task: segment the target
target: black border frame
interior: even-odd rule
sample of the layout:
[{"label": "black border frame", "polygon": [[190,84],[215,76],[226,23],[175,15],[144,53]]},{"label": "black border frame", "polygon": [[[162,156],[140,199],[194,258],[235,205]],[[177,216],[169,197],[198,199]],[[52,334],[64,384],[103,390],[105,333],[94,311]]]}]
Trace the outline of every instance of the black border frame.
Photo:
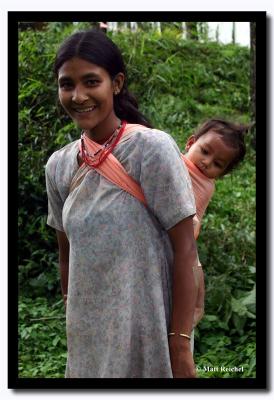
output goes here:
[{"label": "black border frame", "polygon": [[[101,20],[136,21],[227,21],[256,22],[257,50],[256,58],[257,62],[256,84],[257,90],[257,131],[260,135],[267,131],[266,104],[266,84],[267,16],[265,11],[206,11],[202,12],[182,11],[153,11],[149,12],[121,11],[117,12],[63,11],[8,11],[8,146],[8,157],[9,177],[8,192],[9,198],[8,217],[9,221],[8,238],[8,257],[9,261],[8,276],[8,298],[9,302],[8,325],[8,388],[19,389],[251,389],[267,389],[268,373],[266,353],[267,336],[266,331],[267,298],[266,271],[262,266],[267,265],[266,252],[266,229],[260,227],[259,222],[265,224],[267,207],[264,196],[266,192],[267,165],[265,141],[257,141],[257,158],[256,173],[258,178],[256,187],[257,201],[260,196],[260,221],[257,217],[257,227],[263,246],[260,246],[260,263],[262,267],[257,277],[257,326],[261,327],[257,331],[257,378],[224,378],[168,379],[77,379],[43,378],[18,378],[18,337],[17,333],[18,315],[18,283],[14,276],[14,265],[17,265],[17,214],[13,211],[13,207],[18,209],[18,165],[14,166],[14,143],[17,139],[18,115],[18,104],[14,100],[18,92],[18,85],[16,77],[18,76],[18,22],[41,21],[97,21]],[[256,245],[258,250],[258,232],[256,238]],[[12,208],[10,203],[12,198]]]}]

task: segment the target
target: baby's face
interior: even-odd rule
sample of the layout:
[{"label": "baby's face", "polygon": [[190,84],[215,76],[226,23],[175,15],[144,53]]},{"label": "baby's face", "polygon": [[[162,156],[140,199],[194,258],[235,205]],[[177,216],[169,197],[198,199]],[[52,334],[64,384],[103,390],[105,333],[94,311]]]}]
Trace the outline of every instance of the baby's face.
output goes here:
[{"label": "baby's face", "polygon": [[236,156],[237,150],[229,146],[225,143],[220,135],[210,129],[209,131],[197,139],[193,135],[188,139],[186,147],[187,152],[186,157],[195,164],[198,169],[205,175],[209,178],[213,179],[221,176],[229,164],[234,158]]}]

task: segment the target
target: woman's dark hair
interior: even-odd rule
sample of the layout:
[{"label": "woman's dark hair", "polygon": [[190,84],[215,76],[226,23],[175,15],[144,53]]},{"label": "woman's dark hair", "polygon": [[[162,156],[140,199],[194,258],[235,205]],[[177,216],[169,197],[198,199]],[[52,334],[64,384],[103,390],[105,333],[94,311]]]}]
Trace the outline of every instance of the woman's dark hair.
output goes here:
[{"label": "woman's dark hair", "polygon": [[61,66],[67,61],[74,57],[77,57],[89,62],[97,65],[105,69],[109,74],[112,81],[119,72],[124,73],[125,79],[123,87],[119,94],[114,96],[114,109],[117,117],[130,123],[136,123],[144,125],[148,127],[153,127],[143,114],[138,109],[138,104],[136,99],[128,90],[126,76],[126,70],[122,55],[119,49],[106,35],[106,34],[97,29],[92,29],[81,32],[77,32],[66,39],[58,50],[55,61],[54,68],[55,75],[58,76],[58,72]]},{"label": "woman's dark hair", "polygon": [[245,135],[249,129],[250,129],[251,125],[247,125],[234,123],[221,119],[209,119],[200,126],[194,133],[194,137],[197,139],[209,131],[213,131],[222,137],[222,139],[226,145],[237,150],[236,154],[233,160],[229,164],[225,170],[222,175],[223,176],[228,173],[232,170],[244,159],[246,151],[245,139]]}]

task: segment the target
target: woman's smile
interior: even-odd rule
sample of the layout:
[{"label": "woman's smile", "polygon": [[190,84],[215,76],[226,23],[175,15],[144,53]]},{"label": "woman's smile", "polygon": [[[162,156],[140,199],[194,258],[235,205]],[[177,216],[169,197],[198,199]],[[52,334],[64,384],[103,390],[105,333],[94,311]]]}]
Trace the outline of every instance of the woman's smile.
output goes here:
[{"label": "woman's smile", "polygon": [[73,107],[72,109],[76,112],[81,114],[85,113],[89,113],[93,111],[96,107],[97,106],[93,106],[84,108],[79,108]]},{"label": "woman's smile", "polygon": [[80,108],[78,107],[72,106],[72,108],[73,116],[71,113],[71,115],[75,120],[81,118],[79,119],[85,118],[89,118],[93,114],[97,107],[96,106],[92,106]]}]

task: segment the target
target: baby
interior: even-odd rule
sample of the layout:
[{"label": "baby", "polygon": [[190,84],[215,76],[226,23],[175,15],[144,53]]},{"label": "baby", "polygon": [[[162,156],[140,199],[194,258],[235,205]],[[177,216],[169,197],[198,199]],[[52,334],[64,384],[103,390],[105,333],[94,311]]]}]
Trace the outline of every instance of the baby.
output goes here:
[{"label": "baby", "polygon": [[[196,204],[196,214],[194,218],[194,235],[196,240],[199,236],[201,221],[214,191],[215,185],[215,179],[222,177],[232,171],[244,158],[246,151],[244,139],[244,135],[249,128],[249,126],[234,123],[219,119],[210,119],[203,124],[187,141],[185,148],[187,152],[182,157],[188,169],[191,178]],[[197,265],[194,269],[195,280],[198,290],[194,318],[193,329],[203,317],[204,311],[204,296],[205,292],[204,283],[204,273],[197,254]]]}]

